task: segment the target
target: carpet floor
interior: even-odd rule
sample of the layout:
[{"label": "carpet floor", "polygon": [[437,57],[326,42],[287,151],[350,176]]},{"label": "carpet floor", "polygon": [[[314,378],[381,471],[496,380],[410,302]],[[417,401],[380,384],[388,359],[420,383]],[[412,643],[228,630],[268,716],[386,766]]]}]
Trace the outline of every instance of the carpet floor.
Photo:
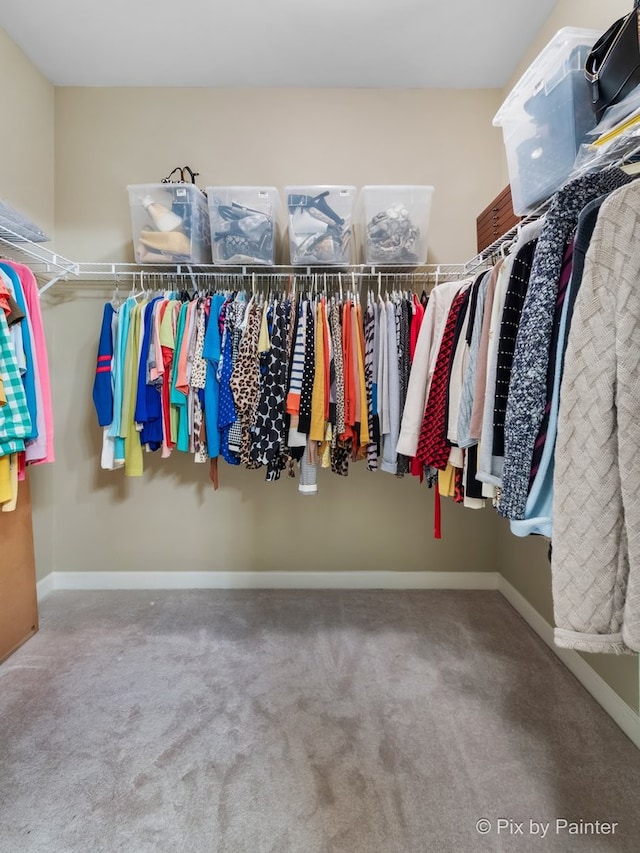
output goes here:
[{"label": "carpet floor", "polygon": [[[483,853],[487,851],[638,851],[640,847],[640,753],[500,595],[493,592],[128,591],[52,593],[41,608],[41,632],[0,667],[0,852],[5,853],[432,853]],[[573,834],[555,820],[617,822],[613,834]],[[531,834],[530,820],[550,824],[545,837]],[[488,835],[475,830],[479,819],[492,821]]]}]

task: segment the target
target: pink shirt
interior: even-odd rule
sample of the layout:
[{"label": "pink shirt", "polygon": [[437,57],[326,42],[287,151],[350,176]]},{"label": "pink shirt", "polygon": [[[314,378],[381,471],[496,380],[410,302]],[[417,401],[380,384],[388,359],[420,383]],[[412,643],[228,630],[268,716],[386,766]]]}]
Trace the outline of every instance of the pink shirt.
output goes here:
[{"label": "pink shirt", "polygon": [[39,380],[41,399],[37,399],[38,415],[42,409],[44,420],[45,444],[44,448],[37,447],[39,439],[33,443],[31,454],[27,448],[27,460],[33,464],[38,464],[55,461],[53,435],[53,414],[48,357],[37,282],[32,272],[27,266],[13,262],[9,262],[18,275],[23,289],[25,301],[28,311],[32,337],[32,343],[36,362],[36,374]]}]

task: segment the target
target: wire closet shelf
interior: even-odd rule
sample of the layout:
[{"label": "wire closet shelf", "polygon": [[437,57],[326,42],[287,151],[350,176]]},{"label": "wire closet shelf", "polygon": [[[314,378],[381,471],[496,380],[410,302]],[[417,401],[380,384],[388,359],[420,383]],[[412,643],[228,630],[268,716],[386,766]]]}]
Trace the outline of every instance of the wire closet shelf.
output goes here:
[{"label": "wire closet shelf", "polygon": [[427,264],[416,267],[390,267],[360,264],[341,267],[280,265],[271,267],[243,265],[234,266],[182,264],[155,265],[109,262],[75,262],[38,243],[34,243],[5,227],[0,229],[0,255],[29,265],[40,283],[40,294],[44,294],[60,281],[94,284],[127,283],[145,290],[186,288],[203,290],[218,287],[259,286],[299,282],[301,286],[334,291],[342,286],[346,289],[366,286],[386,292],[395,289],[405,290],[423,288],[474,274],[493,263],[516,239],[522,224],[540,217],[548,208],[548,202],[470,260],[461,263]]},{"label": "wire closet shelf", "polygon": [[0,229],[0,256],[29,266],[41,285],[40,292],[48,289],[61,280],[77,276],[79,272],[79,265],[66,257],[49,249],[41,243],[34,243],[8,227],[3,225]]},{"label": "wire closet shelf", "polygon": [[386,290],[393,288],[409,289],[413,286],[435,283],[460,277],[465,274],[465,264],[430,264],[417,267],[381,267],[369,265],[351,265],[342,267],[298,266],[232,266],[183,264],[173,265],[143,265],[123,263],[79,263],[76,280],[91,283],[128,282],[143,289],[155,290],[174,285],[192,286],[197,289],[240,284],[256,286],[299,283],[301,286],[327,290],[341,287],[354,289],[365,285],[382,287]]}]

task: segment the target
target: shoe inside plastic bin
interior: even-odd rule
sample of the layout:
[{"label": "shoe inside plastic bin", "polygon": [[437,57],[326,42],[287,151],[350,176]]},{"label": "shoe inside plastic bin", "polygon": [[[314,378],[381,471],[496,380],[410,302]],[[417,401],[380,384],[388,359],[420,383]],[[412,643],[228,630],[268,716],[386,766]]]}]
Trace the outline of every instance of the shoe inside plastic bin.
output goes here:
[{"label": "shoe inside plastic bin", "polygon": [[211,264],[209,215],[206,197],[202,191],[193,184],[179,183],[128,185],[135,256],[136,263],[145,264]]},{"label": "shoe inside plastic bin", "polygon": [[364,263],[374,265],[416,266],[426,264],[428,251],[428,232],[432,199],[434,187],[426,185],[402,185],[390,186],[370,185],[362,188],[357,209],[357,226],[358,242],[362,249]]},{"label": "shoe inside plastic bin", "polygon": [[289,236],[291,264],[296,266],[301,265],[348,265],[354,263],[355,249],[353,234],[353,218],[356,195],[355,186],[318,185],[316,186],[287,186],[286,191],[289,222]]},{"label": "shoe inside plastic bin", "polygon": [[275,265],[277,248],[281,230],[281,205],[279,192],[276,187],[237,186],[233,187],[214,186],[207,189],[211,228],[212,255],[214,264],[227,265]]}]

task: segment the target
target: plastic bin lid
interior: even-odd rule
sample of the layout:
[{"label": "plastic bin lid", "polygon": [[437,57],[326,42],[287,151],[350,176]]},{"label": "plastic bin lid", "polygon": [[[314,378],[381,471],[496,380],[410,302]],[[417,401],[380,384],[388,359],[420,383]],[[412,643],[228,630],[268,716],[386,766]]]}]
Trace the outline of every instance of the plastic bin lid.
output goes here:
[{"label": "plastic bin lid", "polygon": [[161,190],[169,192],[176,189],[182,189],[186,188],[196,192],[205,197],[205,192],[199,187],[191,182],[182,182],[172,181],[170,182],[161,182],[141,184],[130,184],[126,187],[129,192],[137,192],[154,190]]},{"label": "plastic bin lid", "polygon": [[[580,47],[591,48],[602,34],[599,30],[566,27],[559,30],[531,64],[516,84],[501,106],[493,120],[493,126],[502,126],[508,121],[518,117],[518,112],[524,112],[524,104],[529,98],[548,85],[550,80],[557,82],[557,73],[569,59],[573,50]],[[575,69],[567,68],[566,73]]]},{"label": "plastic bin lid", "polygon": [[361,191],[367,191],[371,190],[380,191],[421,191],[434,192],[434,185],[364,185]]}]

